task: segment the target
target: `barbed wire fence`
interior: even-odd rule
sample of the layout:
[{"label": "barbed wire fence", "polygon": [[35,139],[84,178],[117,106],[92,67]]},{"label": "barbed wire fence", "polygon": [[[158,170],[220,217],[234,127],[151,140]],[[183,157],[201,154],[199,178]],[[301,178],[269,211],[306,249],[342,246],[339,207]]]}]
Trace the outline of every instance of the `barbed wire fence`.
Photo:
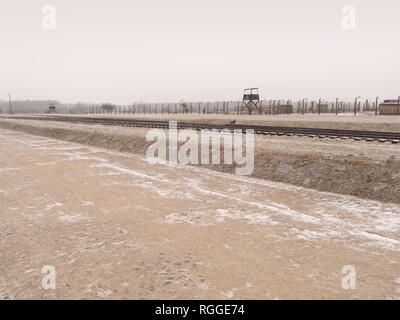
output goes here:
[{"label": "barbed wire fence", "polygon": [[[31,101],[31,105],[25,101],[8,102],[8,93],[0,92],[0,113],[29,114],[52,113],[63,115],[74,114],[111,114],[123,114],[127,115],[142,114],[192,114],[205,115],[209,114],[220,115],[241,115],[250,113],[241,111],[242,101],[186,102],[164,103],[135,103],[127,105],[117,105],[109,103],[97,104],[79,103],[68,105],[59,103],[55,101]],[[305,99],[299,100],[286,100],[280,99],[260,100],[258,109],[252,112],[253,115],[285,115],[296,114],[300,115],[313,114],[323,115],[324,114],[373,114],[377,115],[382,114],[378,99],[372,101],[367,99],[363,101],[343,101],[338,98],[334,101],[330,101],[319,99],[318,101]],[[392,114],[400,114],[400,112],[395,105]],[[49,110],[49,104],[55,104],[55,110]]]},{"label": "barbed wire fence", "polygon": [[[217,101],[213,102],[190,102],[168,103],[139,103],[127,105],[97,104],[86,105],[84,104],[79,104],[71,106],[62,106],[56,109],[56,114],[198,114],[233,115],[248,114],[250,113],[241,111],[242,101]],[[259,109],[251,113],[255,115],[300,114],[345,114],[370,113],[379,114],[379,106],[377,102],[361,101],[355,102],[342,101],[338,100],[331,102],[321,100],[317,101],[291,100],[263,100],[259,102]]]}]

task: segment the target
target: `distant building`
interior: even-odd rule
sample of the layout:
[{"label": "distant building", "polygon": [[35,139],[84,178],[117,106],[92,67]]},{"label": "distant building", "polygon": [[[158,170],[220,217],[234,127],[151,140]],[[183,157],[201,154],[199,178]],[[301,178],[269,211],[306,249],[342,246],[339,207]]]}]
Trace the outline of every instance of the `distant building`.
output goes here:
[{"label": "distant building", "polygon": [[379,114],[384,115],[400,115],[400,107],[399,100],[384,100],[384,102],[380,104],[379,105]]},{"label": "distant building", "polygon": [[50,103],[49,106],[49,113],[56,113],[56,107],[54,103]]}]

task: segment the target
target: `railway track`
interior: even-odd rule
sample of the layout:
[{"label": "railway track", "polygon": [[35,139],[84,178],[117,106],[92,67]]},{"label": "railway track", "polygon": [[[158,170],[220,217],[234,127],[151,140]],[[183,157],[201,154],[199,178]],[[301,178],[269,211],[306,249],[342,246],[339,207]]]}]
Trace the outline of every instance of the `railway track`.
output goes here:
[{"label": "railway track", "polygon": [[[224,130],[241,130],[246,134],[246,130],[253,129],[255,134],[266,135],[291,136],[305,136],[317,138],[344,139],[362,140],[367,141],[391,142],[395,144],[400,144],[400,132],[390,132],[370,131],[352,130],[330,129],[315,128],[293,127],[271,126],[250,125],[226,124],[196,123],[186,122],[177,122],[177,129],[183,129],[204,130],[204,129],[221,131]],[[170,126],[168,121],[148,120],[124,119],[85,117],[63,116],[24,116],[20,117],[3,117],[10,119],[33,120],[54,121],[78,123],[108,125],[117,126],[155,128],[166,129]]]}]

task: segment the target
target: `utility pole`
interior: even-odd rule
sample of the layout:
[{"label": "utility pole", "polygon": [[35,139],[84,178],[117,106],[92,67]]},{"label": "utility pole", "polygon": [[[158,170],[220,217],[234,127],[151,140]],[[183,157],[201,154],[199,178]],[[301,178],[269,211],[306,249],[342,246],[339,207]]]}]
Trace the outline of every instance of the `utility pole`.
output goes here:
[{"label": "utility pole", "polygon": [[309,99],[305,98],[302,100],[302,115],[304,115],[304,111],[305,101]]},{"label": "utility pole", "polygon": [[398,98],[397,113],[398,115],[400,112],[400,95]]},{"label": "utility pole", "polygon": [[320,116],[321,110],[321,100],[322,100],[320,97],[318,104],[318,113]]},{"label": "utility pole", "polygon": [[335,113],[337,116],[338,112],[338,102],[339,98],[336,98],[335,105]]},{"label": "utility pole", "polygon": [[359,96],[355,98],[354,107],[354,115],[358,114],[357,113],[357,101],[360,97]]},{"label": "utility pole", "polygon": [[12,107],[11,99],[11,95],[9,92],[9,100],[10,114],[13,114]]}]

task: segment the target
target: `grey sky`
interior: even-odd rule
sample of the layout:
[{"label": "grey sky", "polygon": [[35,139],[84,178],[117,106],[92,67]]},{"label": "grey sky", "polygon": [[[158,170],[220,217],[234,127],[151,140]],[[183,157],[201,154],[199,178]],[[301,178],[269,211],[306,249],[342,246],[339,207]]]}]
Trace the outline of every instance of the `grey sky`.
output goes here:
[{"label": "grey sky", "polygon": [[[326,0],[282,0],[278,1],[244,0],[149,0],[145,1],[127,0],[100,1],[54,0],[41,1],[31,0],[2,0],[0,6],[0,37],[2,45],[0,51],[0,99],[7,99],[6,94],[11,91],[15,99],[37,99],[52,98],[67,102],[111,102],[125,104],[140,100],[151,102],[178,101],[182,99],[196,101],[240,99],[243,87],[260,86],[262,98],[300,99],[304,97],[333,99],[337,96],[351,100],[358,95],[373,99],[377,94],[383,98],[396,98],[400,93],[399,79],[400,67],[400,19],[398,19],[400,4],[398,0],[354,0],[350,1]],[[41,8],[48,3],[56,8],[56,29],[44,31],[41,25],[42,17]],[[357,30],[342,30],[342,5],[355,5]]]}]

